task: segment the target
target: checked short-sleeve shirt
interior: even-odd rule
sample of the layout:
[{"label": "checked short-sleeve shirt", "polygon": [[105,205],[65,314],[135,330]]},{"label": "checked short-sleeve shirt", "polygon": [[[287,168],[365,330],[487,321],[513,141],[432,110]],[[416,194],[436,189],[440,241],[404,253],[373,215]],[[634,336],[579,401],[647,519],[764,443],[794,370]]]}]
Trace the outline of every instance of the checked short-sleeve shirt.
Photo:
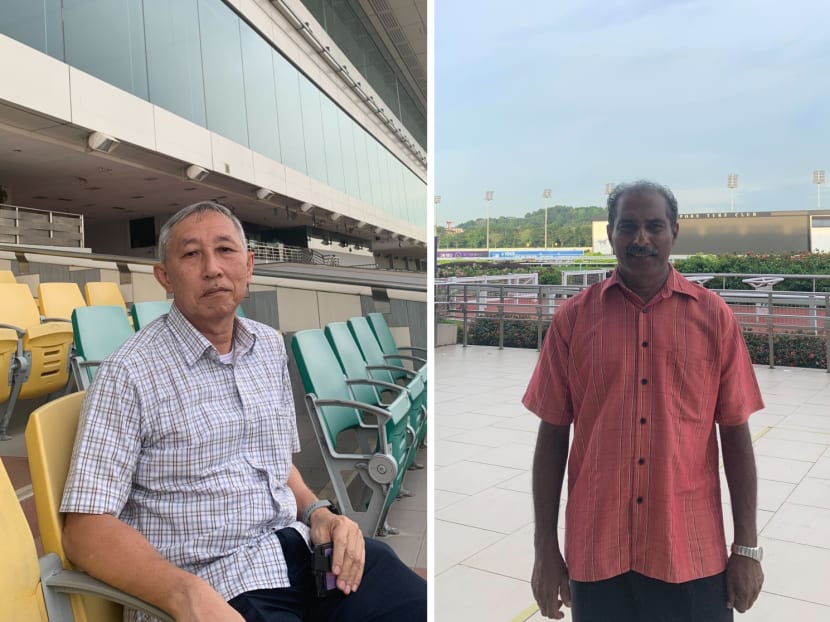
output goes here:
[{"label": "checked short-sleeve shirt", "polygon": [[719,458],[715,423],[728,426],[741,424],[764,405],[737,319],[719,296],[683,278],[672,267],[665,285],[646,305],[626,287],[617,273],[565,302],[555,314],[522,403],[543,420],[554,425],[574,425],[568,467],[568,496],[565,527],[565,557],[572,580],[599,581],[633,570],[656,579],[677,583],[717,574],[725,568],[727,561],[718,470]]},{"label": "checked short-sleeve shirt", "polygon": [[[236,318],[232,362],[223,364],[215,348],[172,306],[170,313],[145,327],[101,365],[86,396],[61,511],[92,514],[111,513],[138,530],[170,562],[205,579],[227,600],[248,590],[289,586],[285,560],[275,531],[291,525],[308,540],[308,529],[297,520],[296,500],[286,482],[299,443],[284,343],[273,328],[242,318]],[[127,612],[127,620],[146,620],[142,614]]]}]

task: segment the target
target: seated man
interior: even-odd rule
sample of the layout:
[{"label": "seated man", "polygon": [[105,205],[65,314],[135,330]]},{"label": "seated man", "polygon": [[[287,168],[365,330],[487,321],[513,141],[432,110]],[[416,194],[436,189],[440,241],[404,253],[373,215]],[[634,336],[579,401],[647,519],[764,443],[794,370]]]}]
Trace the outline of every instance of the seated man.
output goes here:
[{"label": "seated man", "polygon": [[[86,397],[61,509],[65,513],[64,547],[72,562],[94,576],[160,607],[179,621],[247,620],[252,621],[426,621],[426,584],[383,543],[364,538],[356,524],[316,498],[292,463],[292,452],[300,450],[284,343],[273,328],[234,315],[252,277],[253,263],[240,222],[223,206],[205,201],[182,209],[161,228],[155,277],[175,298],[170,313],[145,327],[102,364]],[[337,590],[318,598],[311,569],[311,544],[333,542],[332,564]],[[127,620],[147,619],[137,612],[127,611]]]}]

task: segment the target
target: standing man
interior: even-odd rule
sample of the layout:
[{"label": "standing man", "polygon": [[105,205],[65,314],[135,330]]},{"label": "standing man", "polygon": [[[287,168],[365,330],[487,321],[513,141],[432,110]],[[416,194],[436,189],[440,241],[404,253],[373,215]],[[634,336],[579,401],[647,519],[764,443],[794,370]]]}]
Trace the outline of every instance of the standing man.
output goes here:
[{"label": "standing man", "polygon": [[[155,277],[174,298],[170,313],[145,327],[101,365],[86,396],[61,510],[67,513],[63,537],[66,552],[75,564],[89,573],[164,610],[180,621],[215,621],[298,622],[302,620],[413,622],[426,621],[426,585],[384,544],[363,538],[356,522],[335,513],[330,503],[316,499],[292,463],[292,453],[300,450],[284,342],[273,328],[236,316],[235,311],[245,294],[253,272],[253,254],[248,252],[242,225],[225,206],[205,201],[180,210],[161,229]],[[333,543],[332,564],[337,590],[319,599],[311,569],[311,544]],[[127,620],[146,620],[142,614],[129,610]]]},{"label": "standing man", "polygon": [[[533,490],[535,521],[535,560],[531,585],[543,616],[562,619],[561,605],[572,606],[574,622],[716,622],[733,620],[732,609],[743,612],[751,607],[764,583],[756,530],[756,471],[747,417],[764,406],[740,328],[731,310],[717,295],[683,278],[667,261],[679,231],[677,201],[668,187],[644,181],[619,186],[609,195],[607,234],[619,263],[612,276],[566,301],[555,314],[522,403],[541,418],[533,466]],[[721,507],[716,428],[719,432],[734,521],[734,542],[727,556]],[[560,496],[567,461],[568,479],[564,559],[557,538]],[[568,461],[570,427],[573,438]]]}]

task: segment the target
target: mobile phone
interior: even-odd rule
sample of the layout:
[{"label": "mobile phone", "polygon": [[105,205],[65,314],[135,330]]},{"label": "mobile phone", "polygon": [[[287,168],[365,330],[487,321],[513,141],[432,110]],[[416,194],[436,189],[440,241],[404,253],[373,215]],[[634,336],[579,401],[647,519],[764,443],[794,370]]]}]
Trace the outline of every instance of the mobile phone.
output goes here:
[{"label": "mobile phone", "polygon": [[337,589],[336,582],[336,576],[331,572],[332,560],[332,543],[319,544],[314,546],[312,564],[312,568],[315,580],[316,588],[318,597],[323,597]]}]

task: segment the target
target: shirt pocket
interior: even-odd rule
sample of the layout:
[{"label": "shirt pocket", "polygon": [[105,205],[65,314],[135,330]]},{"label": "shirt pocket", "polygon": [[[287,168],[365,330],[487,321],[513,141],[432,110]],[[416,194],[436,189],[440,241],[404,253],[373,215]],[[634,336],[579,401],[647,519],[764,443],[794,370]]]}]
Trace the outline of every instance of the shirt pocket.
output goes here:
[{"label": "shirt pocket", "polygon": [[711,418],[717,393],[717,386],[715,374],[715,362],[704,355],[689,349],[684,352],[667,351],[664,356],[664,374],[663,391],[667,411],[682,423],[697,423]]}]

